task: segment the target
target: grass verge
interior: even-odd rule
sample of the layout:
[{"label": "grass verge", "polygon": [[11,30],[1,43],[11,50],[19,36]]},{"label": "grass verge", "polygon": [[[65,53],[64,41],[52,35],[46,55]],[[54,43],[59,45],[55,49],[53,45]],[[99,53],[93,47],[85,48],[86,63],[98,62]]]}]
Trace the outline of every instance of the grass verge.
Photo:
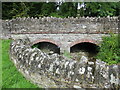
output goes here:
[{"label": "grass verge", "polygon": [[0,38],[0,42],[2,42],[2,88],[39,88],[37,86],[31,83],[23,77],[21,73],[19,72],[11,61],[9,57],[9,52],[10,44],[11,40],[1,40]]}]

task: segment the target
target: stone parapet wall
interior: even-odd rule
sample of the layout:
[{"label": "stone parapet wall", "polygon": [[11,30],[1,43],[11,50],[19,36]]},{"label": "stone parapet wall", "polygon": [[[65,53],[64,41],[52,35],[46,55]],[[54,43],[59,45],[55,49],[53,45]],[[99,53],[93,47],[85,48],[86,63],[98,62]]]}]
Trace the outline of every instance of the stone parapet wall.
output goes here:
[{"label": "stone parapet wall", "polygon": [[105,63],[105,62],[98,60],[91,61],[86,58],[87,57],[82,56],[80,60],[81,61],[77,61],[70,59],[64,57],[54,53],[54,54],[49,55],[39,49],[35,48],[32,49],[29,45],[30,42],[29,39],[23,39],[25,40],[20,39],[19,40],[15,40],[11,43],[10,52],[11,59],[20,72],[28,79],[34,83],[41,87],[41,86],[45,88],[66,88],[64,87],[71,88],[119,88],[120,86],[120,66],[118,65],[114,65],[110,66]]},{"label": "stone parapet wall", "polygon": [[41,33],[39,34],[43,33],[47,33],[45,34],[52,33],[105,33],[114,32],[114,33],[118,32],[118,17],[100,17],[102,18],[96,17],[80,17],[75,18],[71,17],[67,18],[63,18],[47,17],[31,18],[27,17],[29,18],[18,18],[10,20],[6,20],[2,22],[3,26],[2,24],[4,32],[7,32],[5,31],[12,33]]}]

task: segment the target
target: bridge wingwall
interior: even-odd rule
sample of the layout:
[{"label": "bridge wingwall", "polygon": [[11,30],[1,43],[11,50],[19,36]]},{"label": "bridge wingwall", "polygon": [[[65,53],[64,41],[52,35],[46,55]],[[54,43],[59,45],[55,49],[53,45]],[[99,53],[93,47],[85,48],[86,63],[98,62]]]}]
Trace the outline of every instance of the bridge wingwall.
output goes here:
[{"label": "bridge wingwall", "polygon": [[28,79],[32,82],[36,84],[41,87],[41,86],[45,88],[66,88],[64,87],[71,88],[101,88],[99,89],[107,88],[111,88],[117,90],[120,86],[120,65],[112,65],[110,66],[108,65],[104,62],[99,60],[91,61],[85,58],[86,57],[81,57],[81,59],[80,61],[76,61],[71,59],[65,58],[64,57],[57,54],[55,54],[49,55],[43,52],[39,49],[35,48],[34,49],[30,48],[29,43],[30,43],[28,39],[21,40],[20,38],[20,40],[16,40],[11,43],[10,52],[11,59],[20,72]]}]

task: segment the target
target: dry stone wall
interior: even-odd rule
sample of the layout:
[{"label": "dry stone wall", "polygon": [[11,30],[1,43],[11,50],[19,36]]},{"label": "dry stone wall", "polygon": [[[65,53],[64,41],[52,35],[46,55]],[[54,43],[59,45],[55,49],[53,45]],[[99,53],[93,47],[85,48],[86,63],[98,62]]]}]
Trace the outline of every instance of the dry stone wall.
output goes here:
[{"label": "dry stone wall", "polygon": [[36,84],[40,87],[49,88],[119,88],[120,86],[120,66],[118,65],[114,65],[110,66],[108,65],[104,62],[99,60],[91,61],[87,58],[83,56],[81,57],[80,61],[77,61],[70,59],[64,57],[54,53],[54,54],[49,55],[39,49],[35,48],[31,48],[29,45],[29,39],[23,39],[25,40],[20,39],[19,40],[15,40],[11,43],[10,52],[11,59],[20,72],[28,79],[32,82]]}]

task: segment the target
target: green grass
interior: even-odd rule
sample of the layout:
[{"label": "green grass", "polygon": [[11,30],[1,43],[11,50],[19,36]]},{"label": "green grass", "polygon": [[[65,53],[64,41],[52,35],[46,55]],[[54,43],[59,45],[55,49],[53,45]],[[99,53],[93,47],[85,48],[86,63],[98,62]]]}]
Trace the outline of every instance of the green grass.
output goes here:
[{"label": "green grass", "polygon": [[31,83],[23,77],[23,75],[19,72],[18,71],[11,60],[10,60],[9,56],[9,52],[10,44],[11,40],[0,40],[2,43],[2,88],[39,88],[37,86]]},{"label": "green grass", "polygon": [[64,51],[63,55],[68,58],[72,58],[71,54],[69,52],[65,51]]}]

